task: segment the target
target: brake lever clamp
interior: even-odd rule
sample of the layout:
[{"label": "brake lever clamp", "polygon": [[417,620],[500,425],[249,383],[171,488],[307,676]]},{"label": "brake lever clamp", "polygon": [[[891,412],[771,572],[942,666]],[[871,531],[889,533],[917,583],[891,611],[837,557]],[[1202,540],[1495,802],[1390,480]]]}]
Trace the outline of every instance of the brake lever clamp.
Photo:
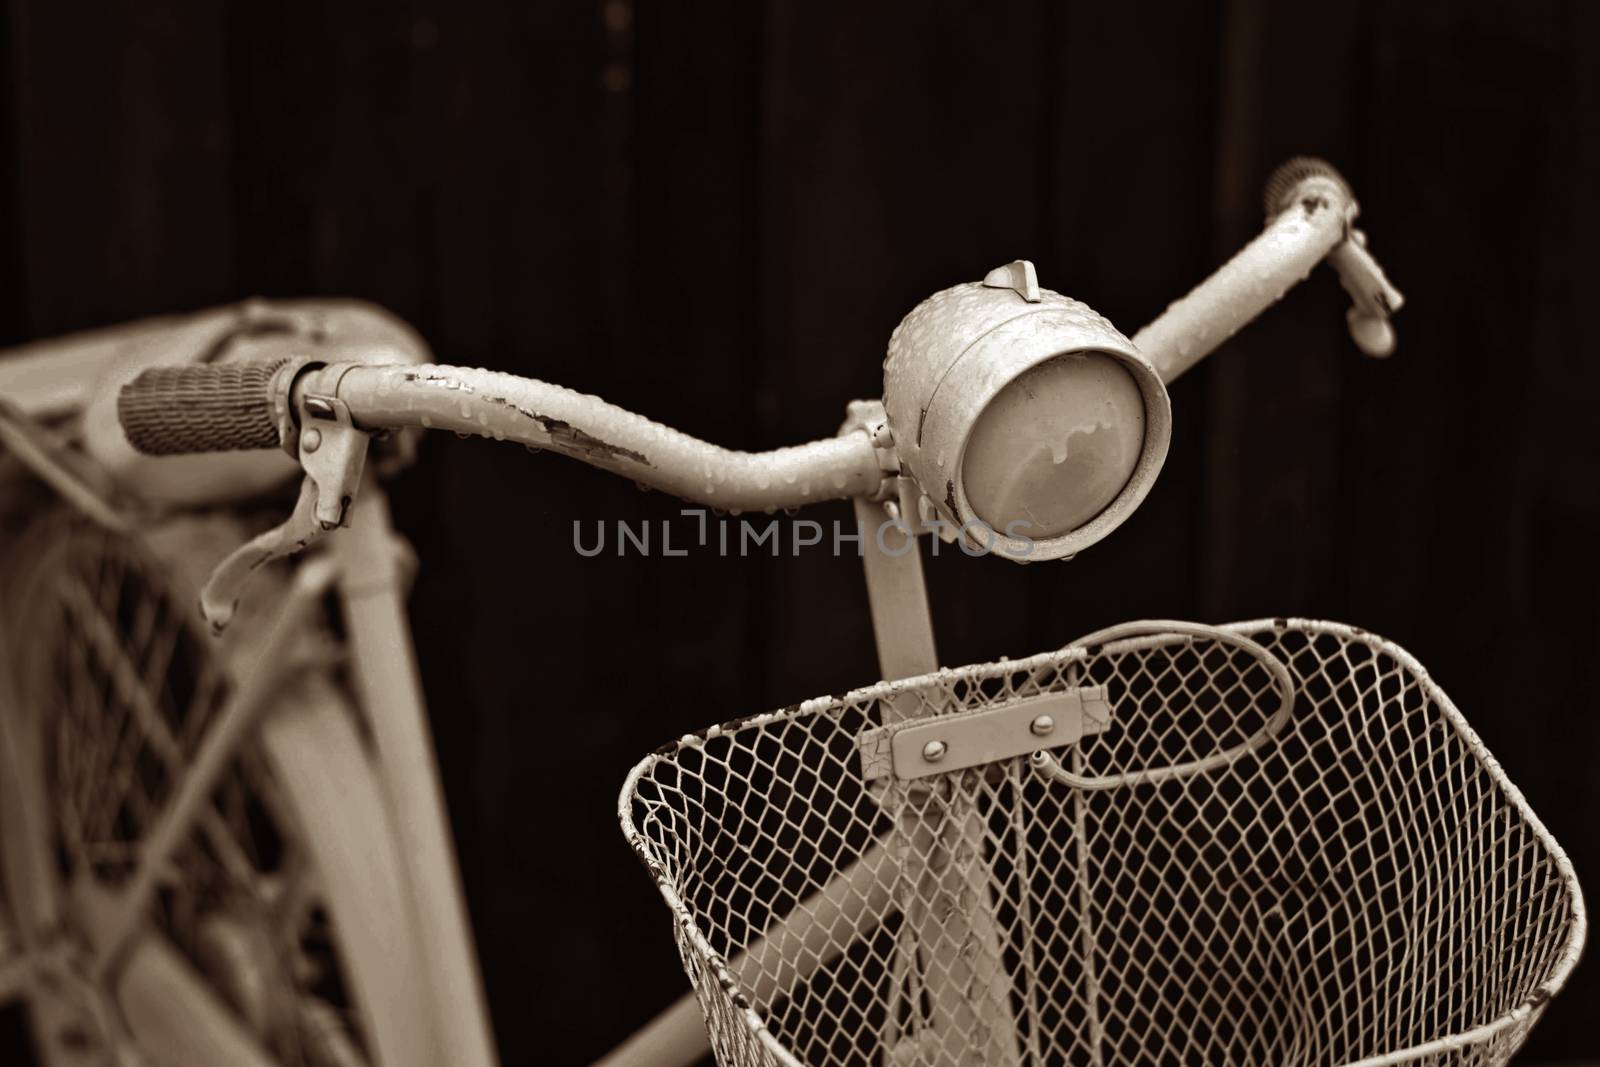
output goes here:
[{"label": "brake lever clamp", "polygon": [[215,568],[200,593],[200,612],[214,633],[220,633],[234,617],[244,587],[255,572],[272,561],[303,550],[334,529],[348,525],[352,505],[364,470],[370,435],[353,424],[348,406],[334,395],[306,390],[293,397],[297,430],[287,441],[305,472],[296,504],[287,520],[236,548]]}]

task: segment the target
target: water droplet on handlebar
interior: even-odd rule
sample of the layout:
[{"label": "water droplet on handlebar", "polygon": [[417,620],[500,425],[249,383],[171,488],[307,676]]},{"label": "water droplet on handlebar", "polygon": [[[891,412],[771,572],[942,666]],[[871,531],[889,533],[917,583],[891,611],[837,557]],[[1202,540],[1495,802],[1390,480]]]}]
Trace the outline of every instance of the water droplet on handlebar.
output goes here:
[{"label": "water droplet on handlebar", "polygon": [[541,446],[526,444],[523,446],[528,453],[536,455],[540,453],[544,450]]}]

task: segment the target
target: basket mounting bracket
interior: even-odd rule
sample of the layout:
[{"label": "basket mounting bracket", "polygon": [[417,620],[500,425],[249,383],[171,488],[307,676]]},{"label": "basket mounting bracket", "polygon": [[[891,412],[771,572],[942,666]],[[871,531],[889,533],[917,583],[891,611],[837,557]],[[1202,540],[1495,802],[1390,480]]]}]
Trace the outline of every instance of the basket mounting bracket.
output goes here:
[{"label": "basket mounting bracket", "polygon": [[1026,755],[1042,748],[1054,748],[1078,742],[1085,735],[1102,732],[1112,724],[1113,714],[1105,686],[1099,685],[1050,692],[960,714],[911,720],[864,731],[858,738],[863,780],[892,777],[902,780],[914,780]]}]

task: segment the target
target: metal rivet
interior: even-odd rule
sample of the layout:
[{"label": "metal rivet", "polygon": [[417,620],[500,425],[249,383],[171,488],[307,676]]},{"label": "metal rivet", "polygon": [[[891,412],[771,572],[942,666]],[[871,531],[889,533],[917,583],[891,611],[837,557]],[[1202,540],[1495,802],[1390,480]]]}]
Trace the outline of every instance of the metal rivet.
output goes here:
[{"label": "metal rivet", "polygon": [[1053,732],[1055,725],[1053,718],[1048,715],[1039,715],[1030,724],[1030,732],[1036,736],[1045,736]]},{"label": "metal rivet", "polygon": [[947,752],[947,746],[943,741],[931,740],[925,744],[922,750],[922,755],[925,761],[932,763],[942,760]]},{"label": "metal rivet", "polygon": [[321,432],[315,428],[308,428],[301,434],[301,447],[303,452],[310,453],[314,452],[320,447],[321,439]]}]

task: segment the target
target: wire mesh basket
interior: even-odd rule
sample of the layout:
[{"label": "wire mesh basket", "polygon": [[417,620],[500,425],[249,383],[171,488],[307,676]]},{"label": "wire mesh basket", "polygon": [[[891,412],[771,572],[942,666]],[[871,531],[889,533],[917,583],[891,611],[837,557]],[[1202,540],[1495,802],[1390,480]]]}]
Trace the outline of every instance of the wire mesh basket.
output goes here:
[{"label": "wire mesh basket", "polygon": [[1270,620],[1217,628],[1161,623],[1111,630],[1058,652],[941,672],[808,702],[685,737],[647,757],[630,774],[619,801],[622,827],[674,913],[679,953],[702,1006],[718,1062],[725,1065],[1274,1063],[1279,1064],[1506,1063],[1577,961],[1586,927],[1580,890],[1567,858],[1443,692],[1402,648],[1352,627],[1301,620]]}]

